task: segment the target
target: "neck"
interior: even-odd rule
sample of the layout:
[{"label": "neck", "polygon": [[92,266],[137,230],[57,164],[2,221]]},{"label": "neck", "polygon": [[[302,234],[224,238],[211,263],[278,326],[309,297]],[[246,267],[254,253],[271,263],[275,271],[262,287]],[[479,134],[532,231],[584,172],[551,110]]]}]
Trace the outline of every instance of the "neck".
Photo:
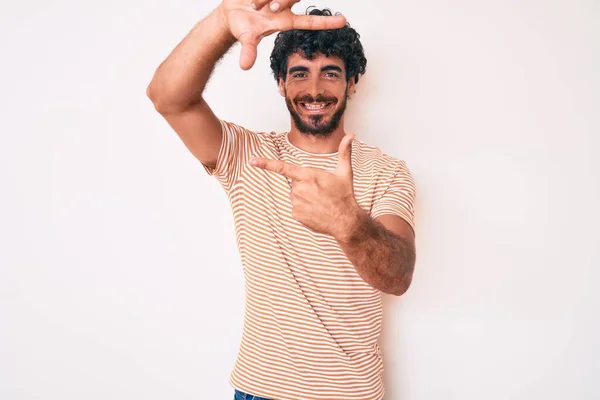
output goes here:
[{"label": "neck", "polygon": [[288,135],[288,140],[295,146],[307,152],[317,154],[324,154],[335,153],[339,150],[339,145],[345,134],[343,117],[338,127],[338,128],[328,135],[319,135],[307,133],[303,133],[298,130],[293,120],[291,122],[291,129]]}]

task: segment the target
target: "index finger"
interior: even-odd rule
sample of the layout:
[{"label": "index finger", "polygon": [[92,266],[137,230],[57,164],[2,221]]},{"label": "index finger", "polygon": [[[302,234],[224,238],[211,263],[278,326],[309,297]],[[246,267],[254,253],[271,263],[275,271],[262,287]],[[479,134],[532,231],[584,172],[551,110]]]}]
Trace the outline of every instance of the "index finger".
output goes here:
[{"label": "index finger", "polygon": [[277,12],[287,8],[291,8],[295,4],[302,0],[253,0],[252,5],[256,10],[260,10],[268,4],[271,11],[273,12]]},{"label": "index finger", "polygon": [[338,29],[344,27],[346,24],[346,18],[341,15],[331,16],[309,15],[294,15],[291,16],[291,20],[284,20],[284,23],[288,26],[280,26],[278,30],[287,30],[291,29],[298,30],[323,30]]},{"label": "index finger", "polygon": [[301,180],[304,176],[303,172],[301,167],[288,163],[279,160],[265,159],[259,158],[255,158],[251,161],[251,165],[267,170],[271,171],[295,180]]}]

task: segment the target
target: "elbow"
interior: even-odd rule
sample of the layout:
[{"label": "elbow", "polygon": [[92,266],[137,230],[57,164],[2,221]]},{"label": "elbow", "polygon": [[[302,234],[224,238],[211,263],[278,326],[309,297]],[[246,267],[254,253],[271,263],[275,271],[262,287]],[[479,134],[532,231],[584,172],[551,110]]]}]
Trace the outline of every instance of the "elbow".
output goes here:
[{"label": "elbow", "polygon": [[146,95],[150,100],[154,106],[154,107],[158,112],[162,114],[166,108],[164,104],[164,101],[160,99],[156,90],[151,81],[151,83],[147,86],[146,91]]},{"label": "elbow", "polygon": [[178,101],[171,96],[170,96],[161,89],[157,89],[155,85],[151,82],[146,89],[146,94],[153,104],[156,111],[162,115],[179,113],[188,110],[192,106],[196,104],[194,101]]},{"label": "elbow", "polygon": [[411,285],[412,281],[412,272],[407,274],[406,274],[395,281],[388,293],[395,296],[401,296],[407,292]]},{"label": "elbow", "polygon": [[154,106],[155,110],[161,114],[164,114],[170,112],[171,105],[169,103],[166,99],[165,95],[163,90],[158,89],[154,80],[146,87],[146,95],[150,100]]},{"label": "elbow", "polygon": [[399,286],[393,289],[392,290],[389,294],[396,296],[401,296],[407,292],[410,286],[410,284],[407,285]]},{"label": "elbow", "polygon": [[146,90],[146,95],[154,104],[157,96],[156,81],[155,76],[150,82],[147,87]]},{"label": "elbow", "polygon": [[157,110],[158,112],[158,105],[159,103],[157,99],[156,92],[156,91],[151,82],[147,87],[146,90],[146,95],[150,100],[153,104],[154,106]]},{"label": "elbow", "polygon": [[149,84],[146,89],[146,95],[154,104],[155,102],[154,98],[155,100],[154,94],[155,96],[154,90],[152,86],[152,84]]},{"label": "elbow", "polygon": [[395,296],[401,296],[406,293],[411,285],[416,261],[416,255],[414,251],[410,252],[404,261],[399,263],[399,269],[395,278],[396,279],[392,279],[392,285],[390,293]]}]

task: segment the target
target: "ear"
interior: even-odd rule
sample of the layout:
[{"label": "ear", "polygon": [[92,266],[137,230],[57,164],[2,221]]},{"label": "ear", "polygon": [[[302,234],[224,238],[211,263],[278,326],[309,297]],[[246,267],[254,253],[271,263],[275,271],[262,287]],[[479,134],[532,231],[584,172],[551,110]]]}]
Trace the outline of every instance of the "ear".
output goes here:
[{"label": "ear", "polygon": [[346,94],[348,98],[352,98],[356,92],[356,86],[355,77],[352,77],[348,82],[347,88],[347,92]]},{"label": "ear", "polygon": [[282,97],[285,97],[285,81],[280,77],[278,80],[278,82],[279,92]]}]

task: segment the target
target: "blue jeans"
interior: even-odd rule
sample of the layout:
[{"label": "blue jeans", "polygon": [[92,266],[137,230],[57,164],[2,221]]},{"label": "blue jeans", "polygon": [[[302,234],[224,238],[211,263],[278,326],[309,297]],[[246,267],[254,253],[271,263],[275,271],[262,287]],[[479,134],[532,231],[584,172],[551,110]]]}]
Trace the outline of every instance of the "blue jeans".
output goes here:
[{"label": "blue jeans", "polygon": [[265,398],[255,396],[236,390],[235,389],[234,400],[270,400]]}]

